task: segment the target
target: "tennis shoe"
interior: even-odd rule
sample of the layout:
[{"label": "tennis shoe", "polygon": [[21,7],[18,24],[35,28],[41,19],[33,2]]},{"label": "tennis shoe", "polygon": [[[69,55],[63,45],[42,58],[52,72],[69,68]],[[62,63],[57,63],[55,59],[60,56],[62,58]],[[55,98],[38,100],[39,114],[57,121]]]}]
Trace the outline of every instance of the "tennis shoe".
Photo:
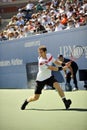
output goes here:
[{"label": "tennis shoe", "polygon": [[27,100],[25,100],[21,107],[21,111],[22,109],[23,111],[28,103]]},{"label": "tennis shoe", "polygon": [[73,102],[69,99],[64,102],[66,109],[70,109],[69,108],[72,103]]}]

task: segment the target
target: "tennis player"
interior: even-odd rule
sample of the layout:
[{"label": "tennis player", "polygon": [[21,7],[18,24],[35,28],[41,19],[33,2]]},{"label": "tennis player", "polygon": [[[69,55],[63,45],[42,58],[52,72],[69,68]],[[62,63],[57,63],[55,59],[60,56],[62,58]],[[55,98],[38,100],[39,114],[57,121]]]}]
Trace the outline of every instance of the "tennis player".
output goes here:
[{"label": "tennis player", "polygon": [[49,53],[47,53],[47,48],[44,46],[40,46],[38,49],[39,56],[38,59],[38,68],[39,70],[37,74],[36,81],[36,85],[35,92],[33,96],[31,96],[25,100],[21,107],[21,110],[24,110],[26,106],[27,104],[28,106],[28,103],[38,100],[41,94],[42,90],[44,87],[46,85],[54,87],[58,92],[58,93],[62,99],[62,100],[64,103],[66,109],[68,109],[70,107],[71,103],[72,103],[70,99],[67,100],[62,89],[56,79],[52,76],[51,71],[55,71],[66,70],[70,65],[70,63],[67,63],[64,67],[60,67],[52,66],[53,63],[59,65],[63,64],[62,63],[61,61],[57,62],[59,61],[55,60],[53,56]]}]

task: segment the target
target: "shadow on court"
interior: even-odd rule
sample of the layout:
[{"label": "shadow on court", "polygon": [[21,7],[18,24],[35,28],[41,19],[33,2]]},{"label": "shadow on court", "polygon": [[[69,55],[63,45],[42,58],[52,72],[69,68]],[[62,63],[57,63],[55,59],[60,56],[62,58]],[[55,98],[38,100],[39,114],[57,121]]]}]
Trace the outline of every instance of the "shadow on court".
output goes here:
[{"label": "shadow on court", "polygon": [[83,108],[71,108],[67,110],[65,109],[45,109],[35,108],[32,108],[28,109],[24,109],[26,110],[39,111],[76,111],[83,112],[87,112],[87,109]]}]

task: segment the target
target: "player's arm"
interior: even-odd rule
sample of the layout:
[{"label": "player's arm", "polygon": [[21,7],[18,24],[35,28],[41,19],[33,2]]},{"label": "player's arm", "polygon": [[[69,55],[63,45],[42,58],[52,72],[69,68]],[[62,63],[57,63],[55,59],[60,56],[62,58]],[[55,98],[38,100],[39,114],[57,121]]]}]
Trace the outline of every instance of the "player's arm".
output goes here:
[{"label": "player's arm", "polygon": [[55,65],[62,65],[62,61],[56,60],[54,62]]},{"label": "player's arm", "polygon": [[65,66],[70,67],[71,63],[71,61],[70,61],[66,63],[63,62],[58,60],[55,60],[54,64],[56,65],[60,65],[64,67]]},{"label": "player's arm", "polygon": [[50,69],[52,71],[58,71],[65,70],[69,67],[66,66],[62,67],[51,66],[47,66],[47,69]]},{"label": "player's arm", "polygon": [[62,67],[59,67],[50,65],[44,64],[48,67],[46,68],[49,69],[52,71],[58,71],[65,70],[71,65],[69,64],[66,65],[65,63],[63,67],[62,65],[64,63],[58,60],[55,60],[53,57],[53,63],[56,65],[61,65]]}]

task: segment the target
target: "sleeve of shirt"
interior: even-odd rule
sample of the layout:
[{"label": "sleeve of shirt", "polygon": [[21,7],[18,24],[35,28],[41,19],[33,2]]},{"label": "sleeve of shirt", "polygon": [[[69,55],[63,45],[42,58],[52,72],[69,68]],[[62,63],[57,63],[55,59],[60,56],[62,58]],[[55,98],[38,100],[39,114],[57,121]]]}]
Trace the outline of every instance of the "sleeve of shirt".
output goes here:
[{"label": "sleeve of shirt", "polygon": [[49,53],[48,52],[49,61],[48,65],[50,65],[50,62],[51,64],[55,62],[57,60]]},{"label": "sleeve of shirt", "polygon": [[56,60],[51,54],[52,58],[52,59],[53,64]]},{"label": "sleeve of shirt", "polygon": [[52,59],[53,63],[57,60],[53,57]]}]

